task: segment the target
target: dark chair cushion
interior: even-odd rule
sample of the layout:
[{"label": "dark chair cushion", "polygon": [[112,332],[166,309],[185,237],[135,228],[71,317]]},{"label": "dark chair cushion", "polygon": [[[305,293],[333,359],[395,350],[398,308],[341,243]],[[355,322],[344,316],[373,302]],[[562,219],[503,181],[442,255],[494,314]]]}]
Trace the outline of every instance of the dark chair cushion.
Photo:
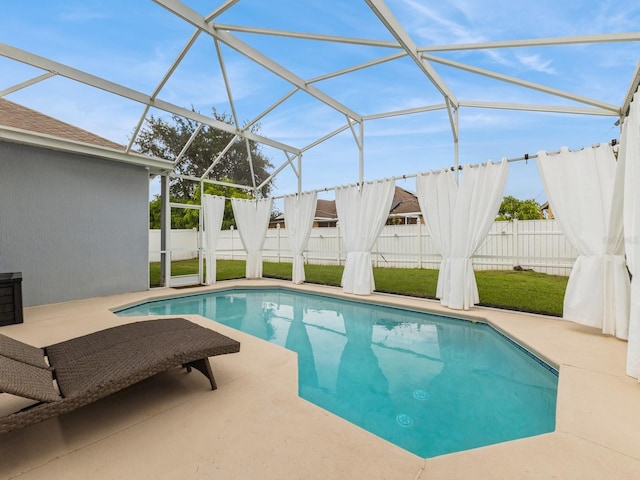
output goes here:
[{"label": "dark chair cushion", "polygon": [[7,336],[0,334],[0,355],[25,363],[38,367],[47,369],[51,367],[46,363],[44,356],[44,350],[19,341]]},{"label": "dark chair cushion", "polygon": [[52,371],[41,368],[9,358],[0,355],[0,391],[19,396],[43,402],[53,402],[63,399],[53,385]]}]

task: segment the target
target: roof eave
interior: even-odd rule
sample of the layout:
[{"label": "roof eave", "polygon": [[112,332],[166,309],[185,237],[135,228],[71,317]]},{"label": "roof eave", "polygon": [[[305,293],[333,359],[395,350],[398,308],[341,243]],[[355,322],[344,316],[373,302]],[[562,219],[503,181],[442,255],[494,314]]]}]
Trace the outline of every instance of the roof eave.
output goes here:
[{"label": "roof eave", "polygon": [[120,151],[116,149],[85,143],[44,134],[0,125],[0,140],[4,141],[70,153],[84,155],[96,158],[147,168],[151,174],[155,175],[170,172],[173,168],[173,162],[132,152]]}]

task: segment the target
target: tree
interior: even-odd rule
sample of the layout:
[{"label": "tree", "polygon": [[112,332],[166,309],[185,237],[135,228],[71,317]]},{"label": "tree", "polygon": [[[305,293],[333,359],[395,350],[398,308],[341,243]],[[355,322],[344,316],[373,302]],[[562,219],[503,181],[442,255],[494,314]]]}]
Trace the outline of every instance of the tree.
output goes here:
[{"label": "tree", "polygon": [[[136,138],[135,143],[141,152],[169,160],[174,162],[199,125],[196,121],[173,114],[171,122],[151,116]],[[175,168],[179,174],[196,177],[201,177],[217,157],[233,139],[234,134],[204,125]],[[244,139],[237,139],[232,142],[232,146],[210,172],[209,177],[219,180],[226,179],[237,184],[253,186],[246,143]],[[260,145],[252,141],[248,141],[253,167],[256,186],[269,177],[269,171],[273,166],[268,158],[261,152]],[[197,182],[181,179],[172,179],[172,194],[176,199],[189,200],[197,188]],[[231,118],[225,114],[220,114],[213,108],[213,117],[221,122],[232,124]],[[263,196],[267,196],[272,188],[269,183],[258,193]],[[250,128],[250,132],[257,133],[260,127],[258,123]]]},{"label": "tree", "polygon": [[[186,209],[171,208],[171,227],[175,229],[185,229],[198,228],[199,224],[199,215],[197,210],[185,208]],[[223,196],[227,198],[253,198],[241,189],[214,184],[205,184],[204,188],[205,194]],[[161,198],[157,194],[150,203],[150,229],[161,229]],[[235,221],[231,202],[225,202],[224,212],[222,226],[223,231],[229,229],[231,225],[235,226]],[[201,190],[199,184],[195,189],[193,196],[188,200],[172,198],[171,201],[177,203],[182,203],[190,205],[201,205]]]},{"label": "tree", "polygon": [[540,219],[540,206],[534,199],[520,200],[512,196],[505,196],[501,204],[496,221],[511,221],[515,219],[520,220],[535,220]]}]

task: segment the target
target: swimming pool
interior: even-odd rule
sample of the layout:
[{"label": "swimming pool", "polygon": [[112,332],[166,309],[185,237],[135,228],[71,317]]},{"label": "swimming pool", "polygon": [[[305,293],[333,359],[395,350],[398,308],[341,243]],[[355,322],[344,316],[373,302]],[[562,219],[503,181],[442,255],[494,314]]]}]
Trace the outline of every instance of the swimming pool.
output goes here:
[{"label": "swimming pool", "polygon": [[298,352],[300,396],[397,445],[425,458],[554,431],[558,372],[486,324],[420,312],[280,289],[228,289],[227,290],[148,302],[115,312],[125,316],[198,314],[292,350]]}]

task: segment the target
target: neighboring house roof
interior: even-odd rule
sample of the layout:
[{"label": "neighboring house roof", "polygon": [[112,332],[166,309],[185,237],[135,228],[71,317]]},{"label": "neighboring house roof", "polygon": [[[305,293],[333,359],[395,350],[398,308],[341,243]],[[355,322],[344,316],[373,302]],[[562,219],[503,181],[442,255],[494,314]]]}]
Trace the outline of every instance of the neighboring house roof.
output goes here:
[{"label": "neighboring house roof", "polygon": [[0,125],[13,128],[46,135],[82,143],[124,151],[126,147],[94,134],[39,112],[0,97]]},{"label": "neighboring house roof", "polygon": [[[421,214],[419,203],[415,194],[396,186],[393,200],[389,215],[399,215],[399,216],[412,214],[419,215]],[[329,222],[337,221],[337,214],[336,205],[334,200],[328,200],[318,199],[314,219],[320,222]],[[270,221],[270,225],[273,226],[278,223],[284,224],[284,214],[281,214]]]},{"label": "neighboring house roof", "polygon": [[337,213],[335,201],[331,200],[326,200],[318,199],[316,208],[315,217],[317,219],[324,219],[328,220],[337,219]]},{"label": "neighboring house roof", "polygon": [[[405,214],[420,214],[420,207],[417,198],[413,193],[396,186],[392,206],[389,213],[392,215]],[[315,216],[316,219],[337,219],[337,214],[335,201],[331,200],[324,200],[318,199]]]},{"label": "neighboring house roof", "polygon": [[415,194],[396,186],[395,188],[395,192],[390,214],[416,214],[421,212],[418,200]]}]

